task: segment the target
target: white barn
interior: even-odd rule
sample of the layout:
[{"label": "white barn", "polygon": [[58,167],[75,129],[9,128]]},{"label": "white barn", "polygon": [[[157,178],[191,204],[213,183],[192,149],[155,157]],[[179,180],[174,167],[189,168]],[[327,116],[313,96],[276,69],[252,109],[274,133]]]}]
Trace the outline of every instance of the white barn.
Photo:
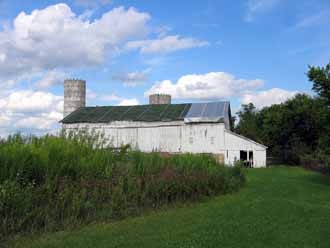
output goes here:
[{"label": "white barn", "polygon": [[[150,104],[146,105],[128,106],[113,106],[91,107],[80,106],[85,95],[85,87],[80,86],[86,82],[79,80],[70,80],[65,82],[65,105],[76,110],[71,113],[65,112],[69,114],[61,121],[63,129],[70,131],[85,130],[99,132],[105,136],[109,146],[116,147],[128,144],[133,148],[146,152],[158,151],[168,153],[207,153],[215,155],[219,162],[223,162],[227,165],[232,165],[238,160],[249,161],[253,167],[266,167],[266,151],[267,147],[230,131],[231,119],[230,103],[225,101],[221,102],[174,104],[170,104],[170,96],[166,95],[154,95],[150,96]],[[76,103],[77,107],[73,107]]]}]

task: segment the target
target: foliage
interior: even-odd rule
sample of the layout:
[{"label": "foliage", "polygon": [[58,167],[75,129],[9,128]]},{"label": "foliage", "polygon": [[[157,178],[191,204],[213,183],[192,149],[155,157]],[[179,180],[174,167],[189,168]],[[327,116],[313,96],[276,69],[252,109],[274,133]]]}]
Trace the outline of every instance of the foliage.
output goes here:
[{"label": "foliage", "polygon": [[330,63],[325,66],[326,67],[321,67],[309,66],[309,70],[307,74],[310,81],[314,83],[312,88],[320,97],[326,101],[329,106],[330,104]]},{"label": "foliage", "polygon": [[144,209],[157,208],[179,201],[194,200],[202,197],[223,194],[235,191],[244,183],[244,175],[241,168],[226,168],[217,164],[212,157],[205,155],[195,155],[189,154],[166,156],[156,153],[147,154],[136,151],[131,151],[127,145],[118,151],[103,147],[100,137],[90,136],[81,134],[67,137],[63,135],[59,137],[47,136],[39,138],[14,135],[0,142],[0,239],[16,233],[59,230],[65,227],[100,219],[107,220],[122,218],[128,215],[140,214]]},{"label": "foliage", "polygon": [[253,112],[246,108],[239,112],[240,122],[236,128],[237,132],[262,143],[268,146],[268,153],[279,157],[288,163],[299,164],[299,158],[307,153],[318,150],[328,149],[328,141],[324,135],[326,132],[329,119],[330,120],[327,108],[325,108],[322,100],[318,98],[314,98],[304,94],[298,94],[293,98],[281,104],[266,107],[258,111],[254,110]]},{"label": "foliage", "polygon": [[328,175],[330,175],[330,157],[329,153],[326,153],[320,152],[318,153],[308,154],[301,157],[301,162],[303,167],[310,169],[321,172],[322,173]]},{"label": "foliage", "polygon": [[330,63],[324,67],[316,67],[310,66],[307,75],[309,80],[313,82],[313,90],[319,95],[313,97],[303,94],[298,94],[294,97],[281,104],[277,104],[257,110],[253,104],[242,105],[242,110],[237,113],[240,121],[235,128],[236,132],[262,143],[268,146],[268,155],[276,157],[281,160],[291,164],[300,164],[302,158],[307,155],[318,154],[330,154],[330,80]]},{"label": "foliage", "polygon": [[258,142],[259,141],[260,143],[260,137],[258,137],[258,122],[256,118],[257,112],[255,107],[252,102],[248,104],[243,104],[241,109],[237,114],[240,120],[238,125],[235,130],[235,131],[248,137]]}]

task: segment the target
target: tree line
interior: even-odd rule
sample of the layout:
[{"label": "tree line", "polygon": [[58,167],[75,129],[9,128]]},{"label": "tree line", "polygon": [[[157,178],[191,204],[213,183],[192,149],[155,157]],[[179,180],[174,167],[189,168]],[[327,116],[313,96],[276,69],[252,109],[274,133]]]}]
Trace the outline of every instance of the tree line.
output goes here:
[{"label": "tree line", "polygon": [[252,103],[242,105],[241,109],[237,114],[239,121],[235,128],[236,132],[268,146],[268,155],[276,157],[285,163],[294,164],[299,164],[302,158],[306,156],[323,157],[330,157],[330,127],[330,63],[323,67],[309,66],[307,74],[308,79],[313,84],[312,89],[316,94],[312,96],[305,94],[298,94],[285,102],[280,104],[275,104],[258,110]]}]

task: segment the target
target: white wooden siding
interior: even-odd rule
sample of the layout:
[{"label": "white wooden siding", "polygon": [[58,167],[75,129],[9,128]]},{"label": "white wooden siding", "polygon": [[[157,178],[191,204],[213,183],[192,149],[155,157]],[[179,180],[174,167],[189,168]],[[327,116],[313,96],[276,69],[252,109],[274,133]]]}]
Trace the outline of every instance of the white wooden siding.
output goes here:
[{"label": "white wooden siding", "polygon": [[233,165],[235,161],[240,159],[240,150],[249,151],[253,151],[253,159],[255,167],[266,167],[266,147],[253,141],[226,130],[223,123],[202,123],[186,124],[182,121],[162,122],[139,122],[117,121],[106,124],[83,123],[79,124],[63,124],[63,128],[67,130],[74,130],[85,129],[103,133],[108,140],[109,146],[118,147],[122,145],[130,144],[132,148],[147,152],[157,151],[175,153],[183,152],[198,153],[206,153],[223,154],[227,165]]}]

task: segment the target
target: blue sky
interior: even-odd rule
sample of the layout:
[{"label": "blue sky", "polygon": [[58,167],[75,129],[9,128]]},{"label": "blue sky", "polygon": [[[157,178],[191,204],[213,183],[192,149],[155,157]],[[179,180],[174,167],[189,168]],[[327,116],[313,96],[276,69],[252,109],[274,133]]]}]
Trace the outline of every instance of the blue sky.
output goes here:
[{"label": "blue sky", "polygon": [[193,1],[134,1],[104,0],[38,1],[0,0],[0,136],[19,131],[31,133],[55,132],[58,128],[58,121],[62,118],[63,94],[63,79],[68,78],[81,78],[87,80],[87,104],[95,105],[145,104],[149,93],[170,93],[173,97],[173,102],[188,102],[222,100],[230,100],[234,111],[239,109],[240,104],[252,102],[259,108],[284,101],[299,92],[311,93],[311,84],[307,79],[305,74],[309,65],[323,65],[329,62],[330,52],[330,2],[325,0],[291,0],[247,0],[227,1],[223,0]]}]

